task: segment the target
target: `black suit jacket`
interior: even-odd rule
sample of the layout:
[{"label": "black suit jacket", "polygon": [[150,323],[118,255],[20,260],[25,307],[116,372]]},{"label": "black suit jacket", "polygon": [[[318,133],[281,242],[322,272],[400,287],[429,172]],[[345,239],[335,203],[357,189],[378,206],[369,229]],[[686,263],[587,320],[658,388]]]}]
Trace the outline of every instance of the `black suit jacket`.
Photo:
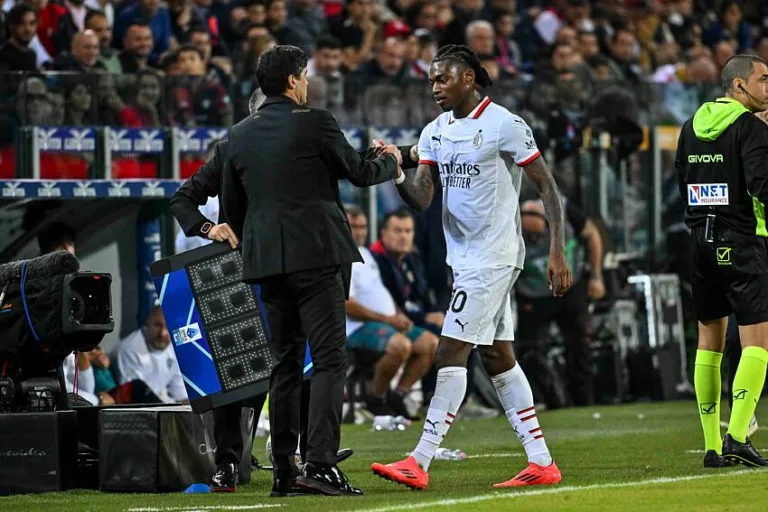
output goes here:
[{"label": "black suit jacket", "polygon": [[[286,97],[266,99],[260,111],[233,127],[229,141],[217,144],[213,158],[183,184],[171,200],[171,210],[187,236],[204,236],[199,230],[207,220],[197,209],[211,197],[218,195],[221,207],[219,223],[228,222],[242,243],[244,260],[244,278],[252,281],[272,275],[362,260],[354,243],[339,196],[337,180],[344,177],[360,187],[390,180],[396,172],[396,161],[390,156],[364,161],[372,156],[369,149],[358,155],[348,144],[332,115],[322,110],[300,108]],[[404,167],[415,167],[408,156],[410,147],[403,147]],[[254,224],[261,219],[272,224]],[[242,187],[251,185],[247,194]],[[232,145],[239,145],[233,154]]]},{"label": "black suit jacket", "polygon": [[370,160],[363,160],[347,141],[332,114],[325,110],[301,107],[286,97],[267,97],[256,113],[234,126],[229,135],[229,158],[223,170],[241,180],[247,203],[242,230],[243,280],[254,283],[266,277],[363,261],[351,235],[351,231],[339,194],[338,179],[346,178],[358,186],[369,186],[393,179],[397,172],[397,160],[390,155]]},{"label": "black suit jacket", "polygon": [[[207,221],[216,224],[228,223],[233,229],[238,239],[242,240],[242,229],[245,209],[241,207],[244,201],[239,180],[233,184],[233,174],[223,172],[228,155],[229,141],[225,140],[217,143],[212,157],[176,191],[170,202],[170,209],[186,236],[197,236],[208,238],[200,230]],[[199,207],[207,203],[208,198],[219,196],[219,219],[208,219],[200,212]],[[403,157],[403,169],[416,168],[417,162],[410,159],[410,146],[399,147]],[[361,159],[371,159],[375,156],[370,148],[358,153]]]}]

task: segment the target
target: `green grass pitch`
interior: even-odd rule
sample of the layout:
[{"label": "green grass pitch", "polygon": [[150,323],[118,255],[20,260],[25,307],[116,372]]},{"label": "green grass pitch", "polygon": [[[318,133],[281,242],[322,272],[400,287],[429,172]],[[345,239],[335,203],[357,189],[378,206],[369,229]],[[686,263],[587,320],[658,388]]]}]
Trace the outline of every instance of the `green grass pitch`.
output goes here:
[{"label": "green grass pitch", "polygon": [[[354,448],[356,454],[342,465],[351,482],[365,490],[363,498],[268,498],[272,474],[262,471],[254,473],[252,483],[229,495],[139,494],[111,494],[81,491],[0,498],[0,511],[78,511],[167,512],[284,510],[337,511],[461,510],[568,511],[768,511],[768,471],[739,468],[704,470],[701,464],[703,443],[695,402],[668,402],[574,409],[540,413],[539,417],[549,445],[564,477],[559,486],[534,487],[517,490],[494,490],[492,484],[511,478],[526,465],[523,451],[505,419],[455,422],[443,446],[463,450],[472,458],[464,461],[437,461],[432,466],[430,487],[423,492],[412,491],[373,476],[369,468],[371,462],[390,462],[401,459],[414,445],[420,434],[420,421],[405,432],[372,432],[369,426],[344,426],[341,446]],[[764,426],[753,438],[756,448],[768,449],[768,404],[759,408],[758,417]],[[263,459],[264,438],[257,438],[256,455]]]}]

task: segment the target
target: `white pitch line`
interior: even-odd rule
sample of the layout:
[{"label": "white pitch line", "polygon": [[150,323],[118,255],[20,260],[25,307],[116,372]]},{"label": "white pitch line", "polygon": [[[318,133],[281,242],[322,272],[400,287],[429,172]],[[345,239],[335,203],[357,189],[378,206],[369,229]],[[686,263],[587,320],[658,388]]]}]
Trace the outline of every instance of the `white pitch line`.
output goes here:
[{"label": "white pitch line", "polygon": [[355,512],[388,512],[433,507],[438,507],[468,504],[492,500],[511,499],[530,496],[558,494],[570,492],[579,492],[606,489],[632,487],[647,485],[655,485],[697,480],[709,478],[731,478],[737,475],[755,473],[761,470],[749,469],[732,471],[709,475],[696,475],[677,477],[664,477],[653,479],[620,483],[598,484],[582,486],[574,486],[552,487],[527,491],[504,492],[498,491],[492,494],[486,494],[463,498],[450,499],[418,503],[412,503],[372,509],[360,509]]},{"label": "white pitch line", "polygon": [[280,504],[255,504],[253,505],[214,505],[208,506],[204,505],[180,507],[143,507],[127,509],[127,512],[202,512],[212,510],[224,510],[228,511],[245,510],[252,510],[282,507],[286,505]]},{"label": "white pitch line", "polygon": [[467,459],[490,458],[494,458],[517,457],[522,457],[525,455],[521,453],[499,453],[495,454],[483,454],[469,455]]}]

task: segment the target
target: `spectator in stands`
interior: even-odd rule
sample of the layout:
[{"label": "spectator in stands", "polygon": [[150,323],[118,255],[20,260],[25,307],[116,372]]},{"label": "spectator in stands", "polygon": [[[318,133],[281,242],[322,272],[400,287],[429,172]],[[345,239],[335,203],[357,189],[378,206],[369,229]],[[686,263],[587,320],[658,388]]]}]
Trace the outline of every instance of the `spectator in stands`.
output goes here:
[{"label": "spectator in stands", "polygon": [[580,31],[578,37],[578,50],[582,58],[585,62],[594,57],[600,54],[600,48],[597,36],[592,32]]},{"label": "spectator in stands", "polygon": [[10,9],[7,16],[7,21],[10,31],[10,39],[0,47],[0,71],[33,71],[37,69],[35,52],[29,47],[32,40],[36,36],[38,25],[38,16],[34,9],[23,3],[19,3]]},{"label": "spectator in stands", "polygon": [[92,11],[87,14],[85,22],[86,30],[93,31],[97,36],[99,43],[99,48],[98,65],[111,74],[122,74],[122,67],[117,52],[112,46],[112,30],[108,18],[103,12],[97,11]]},{"label": "spectator in stands", "polygon": [[72,40],[76,33],[85,30],[85,17],[92,10],[84,5],[84,0],[75,0],[69,1],[65,0],[62,4],[65,9],[65,12],[59,21],[58,26],[53,36],[53,40],[56,52],[55,54],[59,54],[69,51]]},{"label": "spectator in stands", "polygon": [[709,57],[699,57],[685,66],[676,73],[664,88],[664,105],[667,112],[672,115],[673,122],[681,125],[693,116],[701,104],[700,95],[701,90],[696,85],[715,84],[719,81],[720,74],[716,66]]},{"label": "spectator in stands", "polygon": [[286,34],[287,30],[286,23],[288,15],[284,0],[266,0],[266,24],[278,44],[285,44]]},{"label": "spectator in stands", "polygon": [[261,25],[266,23],[266,4],[259,0],[242,0],[241,5],[246,5],[246,13],[247,15],[246,19],[248,24],[257,24]]},{"label": "spectator in stands", "polygon": [[91,30],[85,30],[76,34],[72,40],[69,54],[62,54],[54,60],[52,70],[79,73],[85,73],[93,71],[94,66],[98,61],[100,50],[99,40],[95,32]]},{"label": "spectator in stands", "polygon": [[722,40],[714,45],[712,58],[717,69],[717,73],[719,77],[727,61],[736,54],[736,40]]},{"label": "spectator in stands", "polygon": [[188,33],[186,43],[190,44],[198,49],[201,53],[203,57],[203,62],[207,74],[214,73],[219,81],[223,84],[225,88],[229,89],[231,82],[232,65],[228,58],[217,57],[212,57],[213,48],[211,42],[211,36],[207,29],[202,25],[198,25],[191,28]]},{"label": "spectator in stands", "polygon": [[38,22],[37,36],[41,45],[43,46],[49,57],[58,55],[59,51],[55,44],[55,40],[62,20],[67,14],[67,9],[58,3],[52,2],[48,0],[29,0],[27,3],[38,13]]},{"label": "spectator in stands", "polygon": [[115,40],[124,45],[128,30],[138,22],[147,24],[151,30],[153,40],[152,57],[156,60],[169,49],[171,36],[170,16],[167,8],[160,5],[160,0],[140,0],[134,4],[122,9],[114,26]]},{"label": "spectator in stands", "polygon": [[[0,146],[6,147],[13,144],[15,131],[25,125],[46,125],[51,118],[52,110],[51,98],[46,84],[40,78],[30,77],[21,82],[16,91],[8,91],[10,95],[15,93],[14,108],[0,132],[2,139]],[[0,84],[0,92],[3,88]]]},{"label": "spectator in stands", "polygon": [[564,44],[572,46],[575,51],[578,51],[578,31],[571,27],[567,25],[563,25],[557,32],[555,38],[555,44]]},{"label": "spectator in stands", "polygon": [[514,41],[515,21],[514,15],[511,11],[503,10],[494,10],[492,14],[492,20],[496,35],[496,39],[495,43],[498,50],[498,61],[501,68],[507,75],[516,75],[518,71],[522,66],[522,53],[518,44]]},{"label": "spectator in stands", "polygon": [[138,22],[131,24],[126,30],[122,40],[123,49],[118,56],[123,73],[132,74],[148,66],[153,47],[153,33],[149,25],[144,22]]},{"label": "spectator in stands", "polygon": [[317,0],[296,0],[295,11],[291,17],[289,17],[285,25],[284,44],[288,44],[296,46],[303,50],[307,55],[312,55],[315,50],[315,43],[319,36],[327,31],[327,25],[322,7],[318,4]]},{"label": "spectator in stands", "polygon": [[66,83],[64,96],[65,104],[64,125],[72,127],[89,125],[93,124],[94,116],[92,101],[92,91],[89,83],[77,80]]},{"label": "spectator in stands", "polygon": [[496,34],[492,24],[484,20],[475,20],[468,24],[466,30],[466,40],[467,44],[477,55],[493,55]]},{"label": "spectator in stands", "polygon": [[635,52],[636,40],[634,35],[628,28],[621,28],[616,30],[611,39],[611,45],[612,61],[616,70],[620,76],[620,80],[635,83],[640,83],[642,76],[642,70],[635,63]]},{"label": "spectator in stands", "polygon": [[232,57],[237,69],[236,75],[242,80],[255,80],[255,72],[257,67],[258,59],[262,53],[276,44],[275,39],[263,25],[251,25],[246,32],[246,38],[243,42],[243,47],[241,52]]},{"label": "spectator in stands", "polygon": [[466,29],[468,24],[472,21],[481,19],[483,13],[484,5],[483,0],[459,0],[453,4],[452,11],[452,18],[447,22],[442,31],[442,37],[439,42],[441,46],[448,44],[466,44]]},{"label": "spectator in stands", "polygon": [[[589,328],[590,315],[588,308],[589,300],[601,300],[605,295],[605,288],[602,276],[602,262],[603,254],[601,237],[594,223],[569,201],[565,201],[566,219],[567,257],[573,272],[574,284],[562,298],[553,298],[548,286],[547,267],[550,236],[543,205],[540,200],[527,201],[521,205],[521,221],[523,236],[526,243],[526,259],[524,268],[515,286],[518,312],[517,336],[520,346],[543,351],[552,320],[556,322],[565,340],[566,354],[566,368],[571,396],[575,405],[591,405],[593,401]],[[590,269],[590,277],[586,277],[585,255],[582,245],[586,247]]]},{"label": "spectator in stands", "polygon": [[[100,12],[106,17],[108,26],[111,31],[115,21],[115,10],[111,0],[85,0],[85,5],[93,11]],[[87,27],[87,20],[88,16],[86,14],[86,29]]]},{"label": "spectator in stands", "polygon": [[709,27],[703,34],[703,43],[711,47],[720,41],[728,39],[735,39],[737,42],[737,47],[738,53],[744,53],[752,48],[752,33],[749,24],[744,21],[742,11],[741,2],[734,0],[723,2],[720,6],[718,19],[712,23]]},{"label": "spectator in stands", "polygon": [[426,79],[429,74],[429,68],[432,60],[437,51],[437,46],[431,33],[425,29],[418,29],[406,38],[406,50],[405,57],[407,69],[407,75],[413,78]]},{"label": "spectator in stands", "polygon": [[[67,392],[75,396],[77,401],[74,405],[98,405],[101,403],[104,405],[113,405],[116,401],[107,393],[103,394],[103,403],[102,397],[95,395],[95,381],[93,369],[90,360],[89,354],[84,352],[80,352],[76,354],[72,353],[66,357],[62,365],[65,383]],[[85,400],[85,404],[81,403]]]},{"label": "spectator in stands", "polygon": [[756,47],[756,51],[759,57],[768,63],[768,31],[760,38]]},{"label": "spectator in stands", "polygon": [[343,50],[343,60],[346,70],[353,71],[372,57],[378,29],[378,25],[373,18],[371,0],[349,0],[345,6],[347,17],[337,22],[337,26],[332,31],[341,43]]},{"label": "spectator in stands", "polygon": [[180,74],[184,75],[179,82],[175,82],[171,95],[171,124],[185,127],[208,126],[231,126],[233,119],[233,115],[230,98],[226,89],[214,74],[206,74],[202,54],[195,46],[185,45],[179,49],[177,56]]},{"label": "spectator in stands", "polygon": [[94,392],[98,397],[103,393],[108,395],[117,388],[117,384],[111,370],[112,363],[109,355],[99,346],[88,353],[91,365],[93,369],[95,384],[95,388]]},{"label": "spectator in stands", "polygon": [[121,384],[136,380],[142,380],[147,384],[154,394],[166,403],[181,402],[188,403],[187,396],[182,377],[173,349],[170,344],[170,335],[160,306],[154,306],[143,327],[133,332],[120,342],[118,357],[118,364]]},{"label": "spectator in stands", "polygon": [[[393,413],[410,417],[403,403],[403,398],[417,381],[423,377],[432,365],[438,341],[437,336],[426,330],[416,326],[407,316],[398,310],[394,300],[383,283],[377,263],[370,251],[364,247],[367,236],[367,219],[362,210],[354,205],[346,208],[353,236],[365,262],[353,264],[349,298],[346,303],[348,347],[352,349],[365,350],[381,354],[375,366],[370,396],[366,400],[366,407],[374,415],[388,415]],[[403,372],[394,393],[390,393],[390,382],[402,367]]]},{"label": "spectator in stands", "polygon": [[131,103],[131,107],[135,110],[138,119],[136,127],[158,127],[162,125],[160,114],[162,110],[160,103],[162,95],[162,77],[156,72],[150,69],[141,70],[137,75],[136,94],[134,99]]},{"label": "spectator in stands", "polygon": [[375,58],[370,60],[358,68],[358,76],[362,77],[364,84],[373,83],[380,81],[390,82],[393,80],[402,80],[406,75],[406,68],[404,64],[405,52],[405,45],[401,38],[391,37],[385,40],[377,52]]},{"label": "spectator in stands", "polygon": [[168,0],[167,3],[169,12],[172,38],[172,48],[187,40],[188,31],[191,27],[205,24],[205,19],[194,7],[191,0]]},{"label": "spectator in stands", "polygon": [[405,207],[386,214],[382,222],[380,239],[371,246],[370,251],[375,259],[380,271],[382,281],[394,300],[397,307],[407,315],[414,324],[438,334],[442,329],[445,316],[430,295],[424,265],[418,254],[414,252],[415,224],[413,216]]},{"label": "spectator in stands", "polygon": [[[342,43],[334,37],[326,34],[320,37],[317,42],[317,49],[307,65],[307,75],[309,82],[309,93],[312,98],[311,105],[333,111],[340,109],[344,103],[344,78],[340,70],[342,62]],[[312,89],[319,86],[324,88],[324,94],[320,98]],[[324,84],[319,85],[320,81]]]}]

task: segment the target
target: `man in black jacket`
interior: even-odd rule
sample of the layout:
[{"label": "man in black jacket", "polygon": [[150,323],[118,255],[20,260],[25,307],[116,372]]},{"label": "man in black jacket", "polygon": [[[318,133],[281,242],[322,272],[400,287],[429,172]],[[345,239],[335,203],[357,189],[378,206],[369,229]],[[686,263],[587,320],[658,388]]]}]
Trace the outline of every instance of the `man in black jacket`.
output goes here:
[{"label": "man in black jacket", "polygon": [[[232,209],[232,202],[228,200],[236,192],[231,173],[221,173],[227,158],[229,144],[227,140],[215,142],[212,156],[201,168],[182,185],[171,200],[170,208],[186,236],[197,236],[207,239],[230,243],[235,248],[242,237],[242,232],[235,234],[229,219],[237,219],[239,214]],[[242,458],[243,442],[240,427],[241,407],[253,407],[258,416],[267,395],[261,395],[240,403],[231,404],[214,409],[214,436],[217,448],[216,455],[217,470],[212,479],[211,490],[215,492],[232,492],[236,490],[237,466]],[[198,208],[207,203],[209,197],[219,197],[219,219],[207,219]],[[404,157],[403,168],[415,168],[418,163],[414,160],[415,146],[409,147],[398,147]],[[254,115],[265,98],[258,88],[252,95],[249,104],[250,115]],[[359,152],[360,158],[375,158],[382,148],[378,147]],[[305,385],[302,394],[302,415],[307,415],[308,403],[306,394],[308,386]],[[351,450],[341,450],[338,455],[339,460],[350,454]],[[302,437],[306,438],[304,419],[302,419]],[[307,456],[302,449],[302,457]]]},{"label": "man in black jacket", "polygon": [[[234,234],[242,234],[244,281],[260,284],[272,336],[272,346],[276,361],[270,388],[270,414],[274,463],[274,495],[289,495],[301,488],[329,494],[360,494],[336,466],[344,379],[346,367],[344,306],[351,263],[360,259],[340,200],[337,179],[345,177],[360,187],[402,177],[400,151],[388,146],[387,155],[365,162],[349,145],[330,112],[301,107],[307,99],[306,56],[296,47],[278,46],[262,54],[256,76],[266,98],[258,112],[232,128],[223,174],[229,174],[233,183],[240,183],[228,204]],[[299,427],[299,408],[305,344],[308,337],[314,366],[308,426],[307,462],[298,481],[294,458]]]},{"label": "man in black jacket", "polygon": [[[699,409],[705,440],[704,467],[723,467],[739,462],[749,466],[768,466],[768,462],[751,444],[747,432],[765,381],[768,350],[768,232],[765,219],[765,204],[768,200],[768,127],[753,114],[768,107],[768,65],[757,56],[737,55],[728,61],[721,72],[726,97],[704,104],[682,128],[675,161],[681,195],[686,202],[685,223],[691,228],[692,282],[694,309],[700,327],[694,379]],[[720,368],[728,318],[733,312],[738,323],[743,350],[733,384],[733,404],[728,431],[721,444],[719,418],[720,387],[721,383]]]}]

